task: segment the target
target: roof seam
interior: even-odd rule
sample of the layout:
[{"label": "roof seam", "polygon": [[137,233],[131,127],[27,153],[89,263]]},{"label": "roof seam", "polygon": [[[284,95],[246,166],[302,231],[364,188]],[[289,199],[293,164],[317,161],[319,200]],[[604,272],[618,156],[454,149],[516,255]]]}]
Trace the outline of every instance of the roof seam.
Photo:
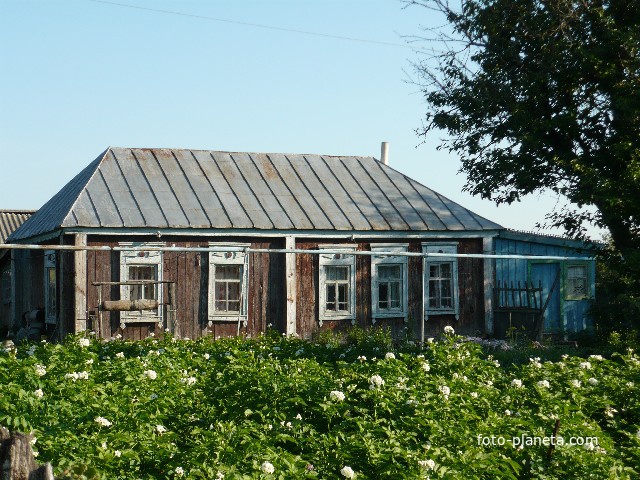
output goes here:
[{"label": "roof seam", "polygon": [[240,176],[255,199],[257,203],[263,212],[265,216],[271,224],[273,228],[275,228],[275,224],[262,204],[259,200],[253,189],[240,168],[237,164],[236,160],[231,153],[230,155],[229,155],[233,162],[234,166],[237,170]]},{"label": "roof seam", "polygon": [[[338,178],[333,170],[329,165],[324,156],[321,156],[322,161],[323,161],[327,168],[327,169],[336,181],[340,185],[347,196],[352,203],[356,207],[358,211],[367,223],[372,230],[373,226],[358,204],[353,198],[349,192],[342,184]],[[337,158],[340,159],[340,157]]]},{"label": "roof seam", "polygon": [[[262,174],[262,173],[256,162],[251,154],[248,154],[249,159],[254,166],[258,174],[267,187],[270,192],[277,203],[281,210],[287,218],[292,226],[295,226],[295,224],[291,218],[273,190]],[[275,228],[275,225],[272,220],[272,224]]]},{"label": "roof seam", "polygon": [[149,190],[155,201],[157,205],[159,210],[163,217],[167,226],[171,225],[170,224],[158,199],[154,189],[152,187],[150,182],[141,166],[138,158],[133,149],[130,149],[131,154],[135,161],[136,165],[141,173],[142,177],[148,186]]},{"label": "roof seam", "polygon": [[[252,228],[256,228],[255,224],[246,209],[242,202],[235,193],[229,181],[213,156],[213,152],[209,152],[214,164],[227,185],[230,191],[234,196],[242,209],[249,222],[252,226]],[[233,225],[233,222],[230,223]]]},{"label": "roof seam", "polygon": [[[108,184],[104,175],[100,169],[100,177],[103,181],[106,187],[109,196],[114,206],[120,220],[123,226],[126,226],[125,222],[119,207]],[[103,222],[94,203],[89,194],[89,192],[87,189],[87,195],[89,198],[94,209],[96,216],[98,219],[98,223],[103,227]]]},{"label": "roof seam", "polygon": [[213,225],[213,223],[206,211],[203,204],[200,199],[188,176],[182,166],[174,151],[171,149],[171,153],[177,163],[178,167],[182,173],[185,180],[192,192],[198,203],[202,212],[207,219],[209,225]]},{"label": "roof seam", "polygon": [[[161,162],[159,161],[155,152],[151,151],[152,156],[156,162],[168,186],[184,217],[190,225],[191,222],[174,188],[167,174],[162,166]],[[167,218],[167,224],[171,224],[170,223]]]},{"label": "roof seam", "polygon": [[309,198],[311,198],[318,208],[318,209],[324,216],[329,224],[336,230],[336,227],[317,200],[314,197],[299,173],[296,168],[293,161],[286,155],[283,157],[290,163],[293,172],[309,195]]},{"label": "roof seam", "polygon": [[294,200],[305,217],[306,217],[310,224],[315,226],[312,220],[307,213],[300,203],[297,197],[293,193],[290,188],[287,182],[286,183],[281,173],[272,160],[270,154],[264,154],[269,161],[274,170],[278,176],[278,177],[286,189]]},{"label": "roof seam", "polygon": [[360,189],[367,198],[369,202],[375,209],[380,217],[387,225],[391,229],[391,225],[379,209],[377,204],[373,201],[364,188],[362,188],[348,167],[344,163],[343,159],[339,157],[339,160],[345,170],[351,177],[353,181]]},{"label": "roof seam", "polygon": [[[120,172],[121,175],[124,182],[127,187],[135,205],[142,218],[144,223],[146,224],[147,220],[137,199],[129,183],[117,157],[112,153],[116,166]],[[137,160],[135,156],[131,150],[131,152],[133,157]],[[123,218],[123,220],[123,226],[125,223]]]},{"label": "roof seam", "polygon": [[[200,160],[195,156],[194,151],[189,151],[196,163],[210,187],[224,213],[227,218],[229,225],[234,225],[227,211],[218,194],[213,186],[209,177],[206,173],[201,164]],[[213,163],[215,164],[215,160]]]},{"label": "roof seam", "polygon": [[[351,228],[356,228],[352,223],[348,217],[344,212],[342,208],[328,189],[326,185],[321,180],[314,168],[312,167],[311,163],[308,159],[304,154],[302,157],[309,167],[314,176],[317,180],[319,185],[321,185],[323,189],[327,192],[329,198],[336,206]],[[338,183],[342,189],[342,185],[338,182]]]}]

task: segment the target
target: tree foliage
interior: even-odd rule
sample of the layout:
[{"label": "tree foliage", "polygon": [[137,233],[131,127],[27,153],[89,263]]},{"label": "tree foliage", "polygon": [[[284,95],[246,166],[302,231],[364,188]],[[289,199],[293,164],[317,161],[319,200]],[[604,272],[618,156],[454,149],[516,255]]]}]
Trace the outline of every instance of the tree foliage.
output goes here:
[{"label": "tree foliage", "polygon": [[466,190],[498,203],[511,203],[530,193],[549,189],[575,205],[548,214],[552,226],[562,226],[573,236],[582,236],[588,223],[609,229],[615,248],[626,258],[637,257],[640,244],[640,2],[625,0],[463,0],[457,9],[444,0],[419,0],[407,2],[437,10],[446,16],[449,30],[439,30],[437,38],[446,49],[427,58],[416,65],[428,106],[426,121],[419,134],[426,135],[433,130],[442,130],[449,134],[443,146],[458,154],[462,161],[461,169],[467,176]]}]

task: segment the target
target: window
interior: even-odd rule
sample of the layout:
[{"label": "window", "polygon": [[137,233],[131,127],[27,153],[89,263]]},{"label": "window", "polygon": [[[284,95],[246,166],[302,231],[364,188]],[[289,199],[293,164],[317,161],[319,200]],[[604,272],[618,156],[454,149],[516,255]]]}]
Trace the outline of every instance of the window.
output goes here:
[{"label": "window", "polygon": [[229,247],[231,251],[221,251],[209,252],[209,289],[208,314],[209,326],[214,321],[234,321],[243,320],[245,326],[247,325],[248,297],[247,293],[248,281],[248,254],[241,249],[249,248],[249,244],[229,243],[209,243],[210,247],[224,248]]},{"label": "window", "polygon": [[45,307],[45,322],[51,324],[55,324],[57,317],[57,292],[56,269],[56,252],[51,250],[46,250],[44,253],[44,273]]},{"label": "window", "polygon": [[[386,255],[372,255],[371,260],[372,306],[372,322],[375,323],[378,318],[393,317],[402,317],[407,321],[408,287],[407,257],[402,255]],[[372,251],[400,253],[407,251],[407,245],[389,244],[378,244],[371,247]]]},{"label": "window", "polygon": [[424,294],[425,316],[436,314],[454,314],[458,320],[459,315],[458,274],[458,263],[456,257],[446,257],[441,254],[457,254],[457,244],[423,243],[423,253],[439,255],[427,256],[424,261],[425,280],[424,285]]},{"label": "window", "polygon": [[[153,282],[162,282],[162,261],[163,257],[161,251],[150,251],[134,250],[130,251],[121,251],[120,256],[120,282],[138,282],[132,285],[120,285],[121,300],[157,300],[157,307],[151,310],[127,311],[120,312],[121,325],[128,322],[162,322],[163,312],[162,308],[163,294],[162,284]],[[163,243],[123,243],[119,246],[140,248],[149,247],[162,247]]]},{"label": "window", "polygon": [[323,253],[319,255],[319,321],[321,326],[325,320],[349,319],[355,324],[355,255],[347,255],[356,249],[342,245],[319,245],[320,249],[337,251],[337,253]]},{"label": "window", "polygon": [[568,300],[576,300],[587,299],[590,295],[590,291],[588,277],[588,269],[587,265],[567,265],[566,269],[565,288],[565,298]]},{"label": "window", "polygon": [[0,280],[2,286],[1,289],[2,303],[7,304],[11,303],[11,266],[7,265],[2,271],[1,275]]}]

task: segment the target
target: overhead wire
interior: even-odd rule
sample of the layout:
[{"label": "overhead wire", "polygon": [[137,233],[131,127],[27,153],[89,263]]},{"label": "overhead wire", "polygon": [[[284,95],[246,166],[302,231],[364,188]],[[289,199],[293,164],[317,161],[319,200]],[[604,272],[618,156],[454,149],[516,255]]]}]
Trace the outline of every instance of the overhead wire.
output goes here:
[{"label": "overhead wire", "polygon": [[369,39],[304,30],[242,21],[182,12],[135,5],[107,0],[85,0],[90,2],[152,12],[198,19],[225,23],[284,32],[321,37],[340,40],[381,45],[385,46],[410,49],[414,51],[422,51],[425,49],[405,44]]}]

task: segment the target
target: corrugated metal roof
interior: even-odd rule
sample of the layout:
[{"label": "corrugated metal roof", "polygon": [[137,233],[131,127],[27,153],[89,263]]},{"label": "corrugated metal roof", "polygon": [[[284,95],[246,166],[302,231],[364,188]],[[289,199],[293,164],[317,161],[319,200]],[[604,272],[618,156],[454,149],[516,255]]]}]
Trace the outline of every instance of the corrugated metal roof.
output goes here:
[{"label": "corrugated metal roof", "polygon": [[153,228],[190,228],[283,230],[396,231],[474,231],[501,229],[499,225],[468,210],[427,187],[370,157],[245,153],[192,150],[112,148],[108,149],[71,181],[12,236],[10,240],[20,240],[66,227]]},{"label": "corrugated metal roof", "polygon": [[3,244],[11,234],[23,224],[35,211],[33,210],[0,210],[0,244]]}]

